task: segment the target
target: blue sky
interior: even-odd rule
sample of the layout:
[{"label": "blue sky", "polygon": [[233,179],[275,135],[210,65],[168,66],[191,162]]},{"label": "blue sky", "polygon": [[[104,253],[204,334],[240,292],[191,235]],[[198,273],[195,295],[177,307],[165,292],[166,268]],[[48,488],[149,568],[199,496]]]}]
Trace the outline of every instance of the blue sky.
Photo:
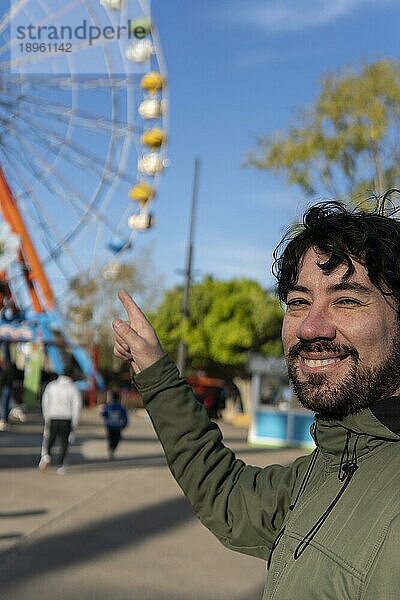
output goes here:
[{"label": "blue sky", "polygon": [[[131,254],[122,255],[145,269],[141,256],[148,251],[152,255],[159,292],[182,281],[188,235],[194,159],[201,158],[199,197],[195,235],[194,267],[197,280],[210,273],[218,278],[249,277],[270,288],[274,282],[271,273],[272,253],[287,226],[300,216],[307,202],[300,191],[271,173],[243,167],[246,155],[256,147],[256,137],[285,129],[295,121],[295,115],[315,102],[323,76],[350,65],[359,66],[382,58],[400,58],[399,24],[400,6],[396,0],[200,0],[151,0],[153,17],[159,31],[168,74],[170,137],[168,152],[170,161],[152,208],[156,221],[154,229],[136,236]],[[64,291],[71,275],[115,259],[104,243],[111,235],[103,220],[128,235],[127,216],[137,209],[128,198],[128,191],[136,180],[137,153],[142,151],[134,135],[110,136],[107,127],[97,126],[104,118],[124,122],[128,112],[133,124],[141,94],[133,85],[125,97],[123,86],[117,93],[106,78],[104,86],[54,87],[47,74],[39,85],[27,80],[27,98],[13,83],[2,95],[13,100],[0,106],[5,125],[0,159],[32,233],[40,255],[45,258],[58,239],[67,239],[58,258],[63,270],[53,260],[44,264],[59,299],[66,301]],[[76,0],[47,2],[33,0],[23,3],[11,0],[13,6],[21,7],[17,17],[38,24],[35,9],[47,6],[49,24],[63,18],[62,24],[76,23],[75,9],[82,18],[83,3]],[[121,10],[106,13],[114,24],[136,16],[141,0],[126,0]],[[0,29],[0,74],[9,49],[7,28]],[[67,70],[87,72],[86,55],[75,55]],[[88,224],[82,216],[90,200],[102,213]],[[92,114],[92,121],[82,126],[70,111],[70,107]],[[106,154],[114,173],[125,171],[129,178],[104,177]],[[115,65],[111,47],[96,47],[105,63]],[[31,67],[39,69],[45,59],[37,53]],[[98,0],[92,0],[91,7],[105,13]],[[76,236],[68,235],[78,222],[82,225]],[[8,2],[0,1],[0,11],[8,10]],[[49,243],[47,228],[56,230]],[[322,189],[315,201],[324,198]],[[129,61],[129,68],[140,68]],[[139,69],[148,70],[147,62]]]},{"label": "blue sky", "polygon": [[220,0],[152,0],[152,11],[159,30],[168,71],[170,106],[170,166],[162,180],[158,199],[154,207],[157,221],[155,229],[138,237],[137,246],[152,248],[155,266],[167,288],[183,280],[176,271],[183,268],[188,231],[193,165],[196,155],[201,159],[199,202],[195,241],[194,265],[199,279],[207,273],[223,278],[247,276],[256,279],[266,287],[272,286],[271,253],[288,224],[302,212],[305,200],[300,191],[268,172],[242,167],[246,154],[255,147],[255,136],[286,128],[294,119],[297,110],[307,107],[316,98],[322,77],[327,73],[349,65],[357,65],[387,57],[397,59],[400,55],[400,4],[395,0]]}]

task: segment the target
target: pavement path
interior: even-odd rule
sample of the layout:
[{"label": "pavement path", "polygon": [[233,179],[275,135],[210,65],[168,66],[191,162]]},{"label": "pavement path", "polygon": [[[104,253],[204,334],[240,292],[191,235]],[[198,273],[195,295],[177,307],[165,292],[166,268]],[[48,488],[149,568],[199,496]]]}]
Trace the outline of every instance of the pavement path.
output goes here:
[{"label": "pavement path", "polygon": [[[8,431],[0,432],[0,471],[2,492],[0,496],[0,600],[256,600],[261,598],[265,571],[263,561],[228,551],[196,520],[188,503],[167,469],[161,447],[144,412],[133,415],[119,448],[117,460],[108,462],[104,431],[97,410],[85,409],[83,413],[79,431],[70,453],[70,465],[66,475],[60,477],[52,466],[44,474],[37,470],[42,427],[40,415],[30,414],[27,423],[12,425]],[[302,452],[294,450],[261,450],[247,447],[246,430],[222,423],[225,443],[248,463],[259,465],[274,463],[287,464]]]}]

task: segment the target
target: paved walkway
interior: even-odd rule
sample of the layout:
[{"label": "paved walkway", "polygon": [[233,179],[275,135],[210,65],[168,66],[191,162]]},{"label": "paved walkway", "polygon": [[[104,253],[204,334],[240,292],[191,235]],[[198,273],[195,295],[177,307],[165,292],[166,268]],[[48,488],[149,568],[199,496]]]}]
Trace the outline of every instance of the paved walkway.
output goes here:
[{"label": "paved walkway", "polygon": [[[41,420],[39,415],[30,415],[27,423],[12,426],[9,431],[0,433],[0,474],[1,478],[0,523],[0,599],[7,600],[256,600],[261,597],[265,568],[262,561],[231,552],[223,548],[192,514],[191,508],[167,470],[162,452],[149,421],[143,415],[134,415],[121,443],[117,460],[108,462],[104,432],[97,410],[85,410],[76,440],[70,452],[70,466],[65,476],[57,475],[54,467],[41,474],[37,468],[41,438]],[[249,449],[245,441],[246,431],[223,424],[225,442],[249,463],[263,465],[274,462],[288,463],[300,453],[292,450],[278,451]]]}]

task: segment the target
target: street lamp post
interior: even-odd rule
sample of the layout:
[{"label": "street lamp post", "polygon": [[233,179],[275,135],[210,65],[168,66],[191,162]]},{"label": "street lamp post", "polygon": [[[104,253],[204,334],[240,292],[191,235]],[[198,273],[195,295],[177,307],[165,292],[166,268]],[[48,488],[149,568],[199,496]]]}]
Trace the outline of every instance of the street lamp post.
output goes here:
[{"label": "street lamp post", "polygon": [[[182,310],[183,322],[187,322],[190,314],[189,307],[191,280],[192,282],[193,250],[193,245],[194,229],[197,203],[200,162],[199,158],[195,158],[192,193],[192,197],[190,223],[188,244],[187,246],[186,263],[184,273],[185,281]],[[187,346],[183,339],[181,339],[178,348],[177,365],[181,375],[184,376],[187,357]]]}]

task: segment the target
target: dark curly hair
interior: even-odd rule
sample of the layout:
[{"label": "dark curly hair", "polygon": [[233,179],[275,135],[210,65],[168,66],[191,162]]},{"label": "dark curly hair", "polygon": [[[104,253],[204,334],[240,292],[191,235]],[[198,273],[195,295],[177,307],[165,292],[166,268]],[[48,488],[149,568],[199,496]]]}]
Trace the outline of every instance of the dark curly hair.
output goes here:
[{"label": "dark curly hair", "polygon": [[400,190],[389,190],[384,196],[376,200],[376,207],[369,211],[357,209],[351,210],[340,202],[332,201],[319,203],[308,209],[304,215],[302,224],[298,224],[290,228],[274,252],[273,272],[278,282],[277,293],[281,301],[286,302],[289,290],[297,281],[302,258],[308,249],[315,248],[330,257],[319,265],[322,271],[330,271],[343,264],[348,266],[344,278],[349,278],[354,271],[353,260],[361,263],[366,269],[371,282],[386,296],[394,296],[399,310],[400,304],[400,219],[396,216],[397,210],[390,201],[390,195]]}]

